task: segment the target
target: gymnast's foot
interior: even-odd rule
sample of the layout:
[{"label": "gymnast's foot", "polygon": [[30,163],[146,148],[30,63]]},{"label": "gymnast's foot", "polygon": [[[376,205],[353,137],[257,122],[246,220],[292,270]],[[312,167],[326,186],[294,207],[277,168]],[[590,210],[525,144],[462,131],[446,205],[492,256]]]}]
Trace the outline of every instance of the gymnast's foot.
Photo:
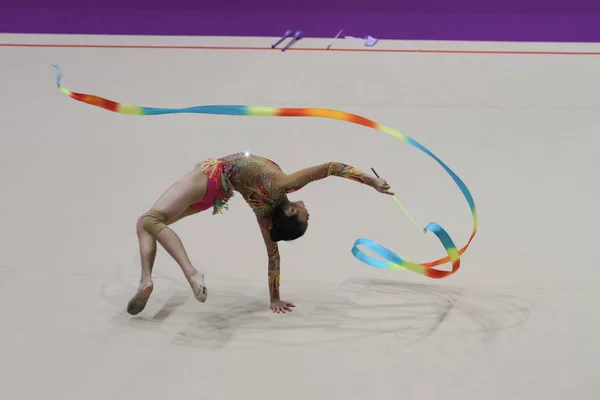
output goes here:
[{"label": "gymnast's foot", "polygon": [[188,276],[188,280],[192,289],[194,293],[195,298],[200,302],[204,303],[207,298],[207,289],[204,280],[204,274],[198,271],[192,275]]},{"label": "gymnast's foot", "polygon": [[132,315],[136,315],[140,313],[145,307],[153,290],[153,282],[151,281],[140,285],[137,292],[134,296],[129,302],[127,308],[127,312]]}]

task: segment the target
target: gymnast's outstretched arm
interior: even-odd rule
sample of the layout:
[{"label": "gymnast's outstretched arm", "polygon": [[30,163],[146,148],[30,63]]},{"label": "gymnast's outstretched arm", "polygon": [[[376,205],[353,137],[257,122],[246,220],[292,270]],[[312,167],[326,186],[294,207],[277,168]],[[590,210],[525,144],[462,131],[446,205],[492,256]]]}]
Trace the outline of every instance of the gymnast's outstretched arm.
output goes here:
[{"label": "gymnast's outstretched arm", "polygon": [[356,168],[346,164],[338,162],[330,162],[303,169],[284,177],[281,184],[288,194],[300,189],[309,183],[331,176],[335,176],[348,179],[370,186],[383,193],[390,194],[394,194],[389,191],[390,187],[385,180],[371,176]]}]

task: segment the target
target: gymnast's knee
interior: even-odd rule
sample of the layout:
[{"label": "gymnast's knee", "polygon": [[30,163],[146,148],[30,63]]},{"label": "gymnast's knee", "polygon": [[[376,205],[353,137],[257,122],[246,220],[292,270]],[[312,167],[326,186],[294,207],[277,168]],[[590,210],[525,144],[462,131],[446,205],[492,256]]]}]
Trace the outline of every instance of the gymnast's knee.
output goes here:
[{"label": "gymnast's knee", "polygon": [[151,210],[144,214],[141,218],[141,224],[143,229],[156,239],[159,233],[167,227],[167,223],[168,219],[166,214],[162,212],[155,210]]}]

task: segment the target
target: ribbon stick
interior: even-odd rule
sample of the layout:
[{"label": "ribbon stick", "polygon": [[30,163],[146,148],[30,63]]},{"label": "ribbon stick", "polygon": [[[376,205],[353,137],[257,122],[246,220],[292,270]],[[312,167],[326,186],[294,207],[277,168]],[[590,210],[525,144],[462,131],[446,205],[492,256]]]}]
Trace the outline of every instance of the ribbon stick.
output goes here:
[{"label": "ribbon stick", "polygon": [[[413,218],[407,210],[400,202],[394,194],[392,197],[394,200],[403,211],[414,224],[416,225],[419,230],[423,229],[421,225]],[[377,178],[381,178],[380,177],[376,171],[372,168],[371,169]]]},{"label": "ribbon stick", "polygon": [[[72,99],[117,113],[142,116],[158,115],[180,113],[190,113],[235,116],[297,117],[328,118],[352,123],[372,128],[396,138],[422,151],[434,160],[448,173],[464,196],[471,211],[473,224],[472,232],[467,242],[462,248],[458,249],[448,233],[437,223],[431,222],[424,228],[425,232],[430,231],[439,239],[448,256],[431,262],[417,263],[405,259],[394,252],[369,239],[363,238],[356,240],[351,251],[356,258],[366,264],[378,268],[394,270],[409,270],[436,279],[444,278],[455,273],[460,268],[460,257],[468,248],[476,234],[478,221],[476,207],[472,196],[466,185],[448,166],[429,150],[415,140],[396,130],[358,115],[336,110],[317,108],[282,108],[239,105],[205,105],[182,108],[165,108],[145,107],[120,103],[94,95],[72,92],[61,85],[62,74],[60,68],[55,66],[57,72],[56,83],[58,88]],[[378,259],[365,254],[359,247],[367,248],[383,259]],[[433,267],[448,263],[452,264],[452,270],[440,270]],[[395,200],[409,217],[410,216],[397,199]]]}]

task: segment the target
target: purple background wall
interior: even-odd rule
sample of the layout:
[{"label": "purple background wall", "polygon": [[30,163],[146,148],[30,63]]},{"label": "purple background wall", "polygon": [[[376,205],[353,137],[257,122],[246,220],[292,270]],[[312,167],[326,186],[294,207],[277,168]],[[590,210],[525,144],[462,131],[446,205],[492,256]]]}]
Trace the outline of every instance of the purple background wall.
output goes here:
[{"label": "purple background wall", "polygon": [[9,33],[188,35],[281,36],[286,29],[302,30],[307,37],[333,37],[342,27],[345,34],[356,36],[370,35],[382,39],[516,41],[600,42],[600,0],[392,0],[302,0],[288,1],[262,0],[249,1],[235,0],[208,1],[198,0],[103,0],[0,0],[0,32]]}]

